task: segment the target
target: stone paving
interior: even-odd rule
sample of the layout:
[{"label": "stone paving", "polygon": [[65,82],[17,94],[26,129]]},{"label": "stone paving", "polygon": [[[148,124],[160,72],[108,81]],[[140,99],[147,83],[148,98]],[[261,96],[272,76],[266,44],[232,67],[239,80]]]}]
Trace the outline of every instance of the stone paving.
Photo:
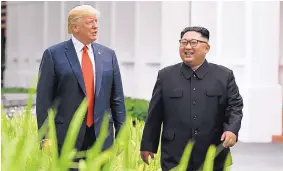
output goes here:
[{"label": "stone paving", "polygon": [[233,165],[231,171],[283,171],[283,143],[242,143],[240,142],[237,144],[232,148],[231,148],[233,160]]},{"label": "stone paving", "polygon": [[[233,159],[233,165],[230,171],[283,171],[283,143],[244,143],[240,142],[231,148]],[[25,108],[18,106],[24,106],[27,102],[28,94],[3,94],[1,100],[1,105],[4,105],[6,113],[9,115],[10,113],[17,112]],[[35,114],[35,109],[33,106],[32,113]],[[33,101],[35,103],[35,96]]]},{"label": "stone paving", "polygon": [[[1,97],[1,105],[5,107],[10,107],[21,106],[25,106],[27,104],[29,95],[24,93],[8,93],[6,94],[2,94]],[[35,104],[35,96],[33,96],[33,104]]]}]

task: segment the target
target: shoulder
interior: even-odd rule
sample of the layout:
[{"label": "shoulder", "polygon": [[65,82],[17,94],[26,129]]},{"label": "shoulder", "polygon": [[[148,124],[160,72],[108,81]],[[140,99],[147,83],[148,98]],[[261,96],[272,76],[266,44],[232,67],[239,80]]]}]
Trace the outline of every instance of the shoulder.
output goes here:
[{"label": "shoulder", "polygon": [[182,62],[172,65],[170,65],[161,69],[160,69],[158,73],[160,74],[158,75],[168,75],[169,73],[172,74],[170,73],[175,73],[177,70],[178,72],[182,64]]},{"label": "shoulder", "polygon": [[56,59],[56,56],[62,56],[58,54],[62,54],[63,50],[64,48],[65,50],[65,46],[67,42],[68,41],[63,41],[65,42],[60,42],[56,44],[54,44],[46,48],[43,52],[43,57],[42,55],[43,60],[46,58],[54,60],[55,57]]},{"label": "shoulder", "polygon": [[105,52],[109,52],[114,53],[116,52],[112,49],[106,46],[99,43],[93,43],[95,47],[99,49],[104,51]]},{"label": "shoulder", "polygon": [[97,51],[102,54],[102,55],[105,60],[109,60],[111,59],[113,61],[117,61],[117,59],[116,54],[114,50],[104,45],[97,43],[93,43],[94,48],[94,52],[95,50],[99,50]]},{"label": "shoulder", "polygon": [[235,80],[235,78],[233,70],[225,66],[213,63],[209,63],[211,69],[210,70],[210,71],[214,76],[220,80],[230,82],[228,81]]},{"label": "shoulder", "polygon": [[212,71],[217,73],[218,75],[218,73],[221,74],[229,75],[233,73],[232,69],[229,68],[225,66],[209,62],[210,63],[208,63]]},{"label": "shoulder", "polygon": [[48,52],[53,53],[59,50],[65,49],[65,48],[67,41],[64,41],[50,46],[44,51],[50,51]]}]

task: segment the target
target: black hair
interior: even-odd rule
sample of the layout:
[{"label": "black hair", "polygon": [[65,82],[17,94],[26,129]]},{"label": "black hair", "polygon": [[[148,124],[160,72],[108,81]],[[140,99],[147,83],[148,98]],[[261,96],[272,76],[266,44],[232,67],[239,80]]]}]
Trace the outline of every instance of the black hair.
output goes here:
[{"label": "black hair", "polygon": [[209,39],[209,33],[208,29],[204,28],[205,27],[194,26],[192,27],[187,27],[184,29],[183,30],[181,33],[181,40],[183,36],[186,32],[192,31],[200,33],[202,36],[203,37],[207,39],[208,41]]}]

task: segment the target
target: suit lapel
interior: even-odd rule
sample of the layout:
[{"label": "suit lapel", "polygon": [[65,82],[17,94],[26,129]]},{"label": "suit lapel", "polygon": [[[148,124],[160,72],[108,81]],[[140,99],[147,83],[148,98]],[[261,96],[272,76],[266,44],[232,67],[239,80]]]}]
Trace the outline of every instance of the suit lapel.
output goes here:
[{"label": "suit lapel", "polygon": [[79,61],[73,44],[71,39],[66,42],[65,50],[66,49],[65,53],[68,59],[74,74],[75,75],[77,80],[85,95],[86,95],[86,91],[83,79],[81,67]]},{"label": "suit lapel", "polygon": [[94,52],[95,68],[95,79],[96,77],[95,82],[95,97],[99,97],[98,96],[101,86],[103,70],[103,63],[102,52],[101,47],[100,49],[96,43],[92,43],[93,52]]}]

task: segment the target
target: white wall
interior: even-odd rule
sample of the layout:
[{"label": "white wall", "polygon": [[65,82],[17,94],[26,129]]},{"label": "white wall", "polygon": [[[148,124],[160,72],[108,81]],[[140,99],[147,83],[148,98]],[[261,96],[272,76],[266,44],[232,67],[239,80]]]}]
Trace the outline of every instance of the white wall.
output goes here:
[{"label": "white wall", "polygon": [[[280,57],[279,58],[280,64],[279,68],[279,72],[280,78],[279,76],[279,81],[282,87],[283,85],[283,2],[280,2],[280,33],[279,37],[280,39],[279,44],[280,42],[279,55]],[[282,95],[283,97],[283,94]]]},{"label": "white wall", "polygon": [[282,128],[282,88],[279,84],[278,80],[279,76],[279,33],[280,25],[279,21],[280,13],[280,2],[224,2],[220,1],[216,2],[196,2],[195,0],[192,4],[192,10],[191,17],[192,25],[201,25],[211,30],[211,45],[212,49],[207,58],[211,61],[227,66],[233,70],[242,95],[244,99],[244,114],[243,123],[239,138],[241,141],[250,142],[270,142],[272,135],[277,135],[281,134]]},{"label": "white wall", "polygon": [[224,65],[233,69],[240,91],[244,98],[244,114],[243,125],[239,137],[241,141],[250,142],[270,142],[272,135],[281,134],[282,124],[282,92],[279,83],[283,84],[283,67],[279,68],[279,60],[283,66],[283,21],[283,2],[200,2],[196,1],[190,2],[93,2],[74,1],[70,2],[8,2],[7,37],[7,68],[5,72],[5,87],[30,87],[32,80],[36,75],[43,50],[49,46],[69,38],[67,31],[67,13],[73,7],[79,4],[89,4],[101,10],[101,17],[99,21],[99,42],[115,50],[119,61],[126,96],[145,99],[149,100],[155,83],[158,70],[164,67],[181,61],[178,54],[178,42],[182,29],[191,25],[199,25],[210,29],[210,38],[211,50],[207,57],[209,61]]}]

